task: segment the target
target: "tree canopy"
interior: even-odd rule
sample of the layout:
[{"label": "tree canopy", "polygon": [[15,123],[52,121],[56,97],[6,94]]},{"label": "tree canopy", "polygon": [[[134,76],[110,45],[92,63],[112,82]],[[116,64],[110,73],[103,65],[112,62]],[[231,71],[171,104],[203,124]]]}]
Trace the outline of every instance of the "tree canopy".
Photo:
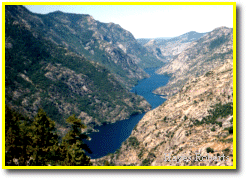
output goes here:
[{"label": "tree canopy", "polygon": [[56,132],[55,122],[48,117],[44,110],[40,109],[35,117],[31,119],[24,117],[6,106],[5,111],[5,165],[18,166],[45,166],[49,165],[54,166],[58,165],[73,166],[78,166],[91,165],[90,158],[86,155],[84,150],[90,151],[87,145],[82,142],[82,139],[86,139],[88,137],[84,134],[83,134],[81,129],[86,128],[86,127],[81,121],[81,119],[76,118],[75,115],[70,116],[66,121],[68,124],[70,129],[67,133],[63,138],[61,143],[58,140],[58,136]]}]

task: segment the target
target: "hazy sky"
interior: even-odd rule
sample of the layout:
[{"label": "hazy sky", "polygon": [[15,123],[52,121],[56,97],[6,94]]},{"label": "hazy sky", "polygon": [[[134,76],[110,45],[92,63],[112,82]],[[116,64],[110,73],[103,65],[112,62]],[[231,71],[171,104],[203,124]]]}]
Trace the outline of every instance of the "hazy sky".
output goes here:
[{"label": "hazy sky", "polygon": [[144,5],[138,5],[132,6],[128,5],[124,6],[112,5],[101,5],[103,6],[95,5],[78,5],[74,6],[70,5],[65,6],[53,5],[48,6],[34,5],[28,5],[27,8],[32,12],[45,14],[51,12],[59,10],[64,12],[68,12],[82,14],[88,14],[93,16],[97,20],[104,22],[112,22],[118,24],[123,28],[129,31],[137,38],[145,38],[168,37],[174,37],[190,31],[205,32],[212,31],[214,28],[222,26],[233,27],[233,6],[231,5],[212,6],[208,5],[187,5],[183,6],[179,5],[154,5],[150,6]]}]

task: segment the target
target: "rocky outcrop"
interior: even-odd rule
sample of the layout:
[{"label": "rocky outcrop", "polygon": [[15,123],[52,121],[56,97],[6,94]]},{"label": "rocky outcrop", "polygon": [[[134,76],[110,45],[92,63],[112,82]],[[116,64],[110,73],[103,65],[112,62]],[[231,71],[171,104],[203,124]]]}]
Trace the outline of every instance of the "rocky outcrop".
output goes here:
[{"label": "rocky outcrop", "polygon": [[163,61],[166,62],[170,61],[175,56],[179,54],[187,48],[192,42],[197,40],[206,34],[207,33],[198,33],[196,32],[193,31],[186,33],[177,37],[171,38],[159,38],[148,40],[142,39],[138,39],[138,40],[142,45],[148,49],[148,51],[153,53],[158,59]]},{"label": "rocky outcrop", "polygon": [[147,113],[137,125],[128,139],[122,144],[121,148],[114,153],[100,159],[93,160],[94,165],[103,165],[106,160],[112,165],[130,165],[139,166],[143,165],[160,166],[231,166],[233,163],[233,135],[232,122],[233,80],[233,65],[232,60],[228,60],[225,64],[206,74],[197,78],[194,78],[185,84],[181,91],[170,98],[159,107]]},{"label": "rocky outcrop", "polygon": [[165,66],[158,70],[158,73],[163,74],[170,75],[171,77],[169,83],[165,87],[161,87],[154,91],[158,94],[172,95],[178,92],[188,80],[198,76],[203,75],[207,72],[225,63],[225,59],[232,58],[233,54],[233,29],[225,27],[220,27],[207,34],[198,40],[193,42],[181,53],[176,56],[168,63]]}]

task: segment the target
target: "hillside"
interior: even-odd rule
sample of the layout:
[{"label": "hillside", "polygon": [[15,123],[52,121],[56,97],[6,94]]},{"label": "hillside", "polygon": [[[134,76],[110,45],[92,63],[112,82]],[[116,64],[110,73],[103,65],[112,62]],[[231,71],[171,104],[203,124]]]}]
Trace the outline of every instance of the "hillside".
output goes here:
[{"label": "hillside", "polygon": [[182,87],[188,80],[198,76],[203,75],[209,71],[225,63],[225,60],[229,58],[232,59],[233,53],[233,29],[225,27],[220,27],[208,33],[197,41],[194,41],[181,53],[173,57],[174,58],[157,72],[160,74],[165,74],[171,76],[169,83],[165,87],[161,87],[156,90],[155,89],[155,93],[160,94],[171,95],[179,91]]},{"label": "hillside", "polygon": [[[233,120],[233,64],[232,60],[227,60],[225,64],[204,75],[193,79],[186,83],[180,92],[170,98],[159,107],[147,113],[137,125],[128,139],[122,144],[121,148],[114,153],[100,159],[93,160],[94,165],[105,165],[105,163],[112,165],[126,165],[139,166],[143,165],[160,166],[228,166],[232,165],[233,159]],[[208,157],[209,154],[210,159],[204,157],[202,161],[201,155]]]},{"label": "hillside", "polygon": [[157,58],[165,62],[167,62],[171,60],[174,56],[179,54],[188,47],[191,43],[192,42],[197,40],[206,34],[207,33],[198,33],[194,31],[190,31],[192,32],[189,32],[179,36],[171,38],[165,38],[145,39],[138,39],[138,42],[148,49],[148,51],[153,53]]},{"label": "hillside", "polygon": [[[68,116],[74,114],[83,120],[82,122],[86,124],[91,125],[113,122],[127,118],[133,113],[137,113],[149,109],[149,104],[141,97],[129,92],[108,70],[97,62],[89,61],[85,57],[73,52],[61,45],[53,43],[48,39],[43,37],[43,33],[30,26],[25,20],[19,17],[24,16],[19,8],[23,10],[25,8],[18,6],[6,6],[5,27],[5,94],[5,104],[27,116],[32,117],[36,115],[39,108],[43,108],[46,112],[48,116],[55,120],[62,130],[66,127],[65,120]],[[35,23],[35,21],[28,21]]]},{"label": "hillside", "polygon": [[24,6],[6,6],[6,13],[18,22],[24,23],[26,27],[32,29],[41,34],[47,39],[51,41],[55,44],[60,45],[77,54],[85,57],[89,60],[96,62],[98,62],[105,67],[125,86],[129,88],[133,86],[138,81],[149,76],[140,68],[155,67],[163,65],[163,63],[157,59],[143,47],[138,43],[131,33],[125,30],[118,25],[113,23],[102,23],[95,20],[92,16],[84,14],[77,14],[65,13],[58,11],[44,15],[31,13]]}]

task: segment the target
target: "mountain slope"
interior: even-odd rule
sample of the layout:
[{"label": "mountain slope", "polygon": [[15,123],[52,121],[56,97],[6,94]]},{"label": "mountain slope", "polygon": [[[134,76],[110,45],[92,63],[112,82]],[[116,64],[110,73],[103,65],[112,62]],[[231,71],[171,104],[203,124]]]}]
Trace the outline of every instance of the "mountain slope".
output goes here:
[{"label": "mountain slope", "polygon": [[191,42],[197,40],[206,34],[207,33],[198,33],[194,31],[193,31],[186,33],[177,37],[172,38],[168,39],[159,38],[147,40],[142,39],[138,39],[139,44],[140,43],[156,56],[159,59],[166,62],[172,59],[174,56],[179,54],[189,46]]},{"label": "mountain slope", "polygon": [[[233,157],[233,131],[232,127],[233,107],[233,64],[232,60],[228,60],[225,64],[215,69],[209,73],[189,81],[177,94],[170,98],[159,107],[147,113],[137,125],[128,139],[124,142],[119,150],[114,153],[100,159],[93,160],[94,165],[103,165],[103,162],[107,161],[113,165],[131,165],[176,166],[217,166],[232,165]],[[210,159],[198,160],[202,156],[208,157],[209,154]]]},{"label": "mountain slope", "polygon": [[64,119],[73,114],[83,119],[83,123],[90,124],[101,124],[107,122],[114,122],[117,120],[122,120],[128,117],[133,113],[140,112],[149,108],[148,103],[141,97],[133,94],[123,87],[107,69],[99,64],[88,60],[84,57],[72,52],[60,45],[57,45],[44,38],[42,34],[29,26],[23,18],[17,21],[15,17],[21,16],[21,11],[10,11],[6,5],[8,10],[5,17],[5,77],[5,89],[6,93],[5,100],[6,104],[26,115],[33,117],[37,112],[39,108],[43,108],[51,118],[57,122],[61,126],[66,127],[64,123]]},{"label": "mountain slope", "polygon": [[169,83],[165,87],[161,87],[156,90],[155,89],[155,93],[169,95],[176,93],[188,80],[198,76],[203,75],[207,72],[223,64],[227,58],[232,59],[233,53],[233,29],[225,27],[220,27],[207,34],[198,40],[193,42],[181,53],[177,55],[168,63],[165,66],[158,70],[158,73],[162,74],[166,74],[171,76]]},{"label": "mountain slope", "polygon": [[61,45],[78,54],[84,56],[88,59],[99,63],[106,67],[109,71],[113,73],[118,80],[127,87],[131,87],[133,85],[139,80],[148,76],[139,66],[143,68],[161,66],[162,62],[159,61],[137,42],[131,33],[125,30],[116,24],[110,23],[102,23],[93,19],[93,17],[89,15],[65,13],[58,11],[44,15],[36,14],[30,12],[22,6],[13,6],[9,7],[6,7],[6,14],[8,14],[8,10],[12,12],[19,12],[17,13],[9,13],[16,21],[25,23],[26,27],[33,29],[44,35],[43,36],[56,44]]}]

